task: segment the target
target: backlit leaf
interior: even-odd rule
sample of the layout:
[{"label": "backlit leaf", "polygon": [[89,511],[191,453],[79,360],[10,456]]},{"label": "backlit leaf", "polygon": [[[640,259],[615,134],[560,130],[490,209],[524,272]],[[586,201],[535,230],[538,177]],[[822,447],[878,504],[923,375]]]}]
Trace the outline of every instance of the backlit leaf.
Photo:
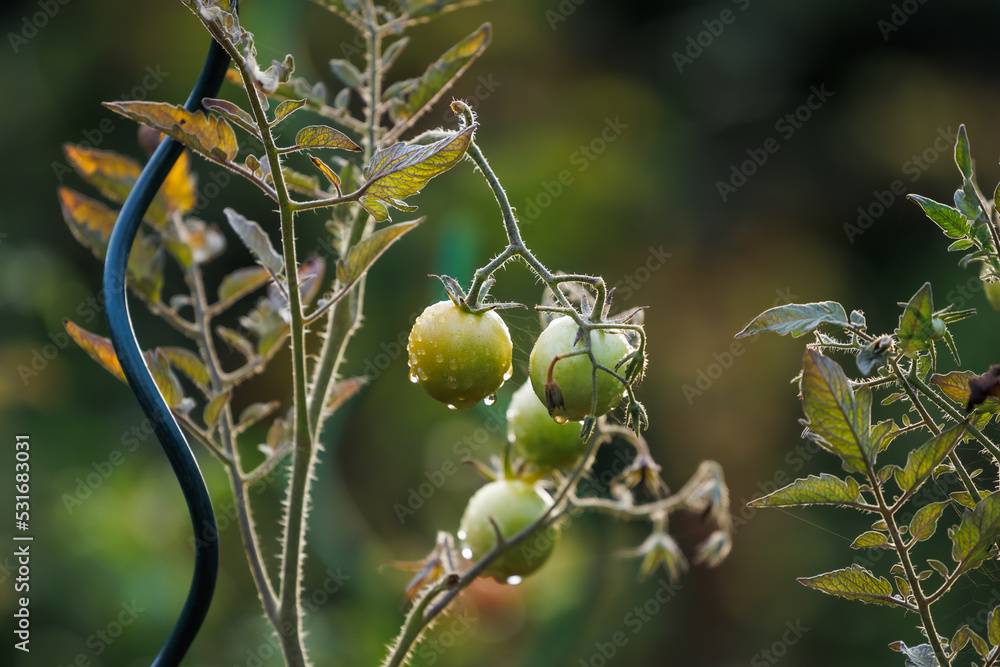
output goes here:
[{"label": "backlit leaf", "polygon": [[231,398],[231,391],[227,389],[213,397],[206,406],[203,413],[203,420],[207,428],[211,430],[219,420],[223,409],[229,402]]},{"label": "backlit leaf", "polygon": [[242,124],[251,128],[256,128],[256,123],[252,115],[237,105],[227,100],[211,98],[203,98],[203,105],[207,110],[216,112],[223,116],[235,121],[238,124]]},{"label": "backlit leaf", "polygon": [[298,100],[286,100],[280,103],[275,110],[274,114],[276,123],[283,120],[295,111],[305,106],[306,102],[303,98]]},{"label": "backlit leaf", "polygon": [[366,181],[363,188],[367,196],[391,205],[396,200],[404,200],[424,187],[429,179],[442,173],[461,161],[472,140],[476,125],[472,125],[457,133],[428,145],[393,144],[386,148],[377,150],[363,172]]},{"label": "backlit leaf", "polygon": [[202,111],[192,113],[182,107],[162,102],[151,102],[134,101],[130,102],[105,102],[105,106],[125,116],[158,130],[182,143],[197,153],[219,162],[231,162],[238,152],[237,140],[231,125],[224,118],[212,113],[206,114]]},{"label": "backlit leaf", "polygon": [[342,405],[352,397],[362,388],[368,384],[368,378],[363,376],[344,379],[336,382],[330,390],[323,410],[328,413],[333,413]]},{"label": "backlit leaf", "polygon": [[399,223],[382,228],[364,238],[350,249],[345,257],[337,262],[336,275],[344,290],[359,279],[378,258],[387,249],[403,235],[414,228],[423,221],[423,217],[415,221]]},{"label": "backlit leaf", "polygon": [[811,577],[798,578],[799,583],[822,592],[852,600],[857,600],[865,603],[880,604],[893,606],[902,603],[899,599],[893,596],[892,585],[883,577],[876,578],[873,574],[859,565],[855,564],[847,568]]},{"label": "backlit leaf", "polygon": [[933,536],[936,530],[938,520],[945,509],[950,503],[948,501],[927,504],[916,511],[909,525],[909,530],[911,537],[917,541],[924,541]]},{"label": "backlit leaf", "polygon": [[66,318],[62,323],[73,340],[98,363],[122,381],[126,383],[126,378],[112,346],[110,339],[90,333]]},{"label": "backlit leaf", "polygon": [[280,407],[280,401],[271,401],[267,403],[252,403],[243,410],[240,415],[236,426],[237,430],[241,432],[268,416]]},{"label": "backlit leaf", "polygon": [[348,61],[340,59],[331,59],[329,63],[332,71],[346,87],[357,89],[361,87],[363,76],[354,65]]},{"label": "backlit leaf", "polygon": [[248,219],[231,208],[226,207],[223,211],[230,225],[254,256],[256,260],[274,276],[281,274],[284,266],[282,257],[275,251],[268,236],[258,223]]},{"label": "backlit leaf", "polygon": [[874,455],[869,449],[871,393],[867,387],[860,388],[856,395],[841,367],[834,361],[809,347],[804,358],[801,386],[803,410],[808,419],[808,428],[821,439],[820,444],[839,456],[848,471],[866,473],[868,468],[867,462],[874,463]]},{"label": "backlit leaf", "polygon": [[69,188],[61,187],[57,190],[64,218],[74,237],[83,245],[89,249],[100,259],[104,258],[111,232],[119,213],[110,209],[100,202],[85,196]]},{"label": "backlit leaf", "polygon": [[830,324],[841,327],[849,326],[848,316],[841,304],[831,301],[803,304],[789,304],[772,308],[759,315],[739,333],[734,337],[741,338],[762,332],[771,331],[782,335],[791,334],[794,338],[811,332],[823,324]]},{"label": "backlit leaf", "polygon": [[338,193],[340,190],[340,178],[327,164],[320,159],[314,156],[309,156],[314,165],[318,168],[327,180],[337,188]]},{"label": "backlit leaf", "polygon": [[990,556],[1000,535],[1000,492],[995,492],[982,499],[976,506],[974,510],[965,514],[960,524],[949,529],[948,534],[952,541],[952,557],[959,566],[960,572],[967,572],[976,568]]},{"label": "backlit leaf", "polygon": [[[957,209],[918,195],[911,194],[907,197],[919,204],[927,216],[938,225],[949,239],[964,239],[969,232],[970,224],[967,218]],[[962,249],[960,247],[948,249]]]},{"label": "backlit leaf", "polygon": [[146,362],[150,372],[167,405],[173,410],[180,405],[184,398],[183,390],[179,381],[172,371],[168,360],[158,349],[145,355]]},{"label": "backlit leaf", "polygon": [[323,125],[312,125],[301,129],[295,136],[295,145],[300,148],[331,148],[357,152],[363,149],[342,132],[331,127]]},{"label": "backlit leaf", "polygon": [[933,333],[932,316],[933,307],[932,300],[931,285],[927,281],[908,302],[900,319],[896,334],[900,344],[902,353],[915,358],[919,352],[925,350],[931,345],[930,338]]},{"label": "backlit leaf", "polygon": [[185,375],[201,388],[205,390],[211,382],[209,373],[202,359],[192,351],[181,347],[161,347],[156,350],[169,361],[172,366]]},{"label": "backlit leaf", "polygon": [[[142,169],[141,165],[132,159],[114,152],[67,144],[64,149],[68,161],[86,182],[93,186],[103,195],[115,203],[123,203],[131,190]],[[147,211],[144,219],[159,229],[166,228],[167,215],[162,195],[158,194]]]},{"label": "backlit leaf", "polygon": [[987,638],[990,644],[994,646],[1000,646],[1000,606],[993,608],[989,613],[987,624]]},{"label": "backlit leaf", "polygon": [[854,479],[849,477],[844,480],[823,472],[820,476],[810,476],[796,480],[790,484],[763,497],[754,500],[747,505],[758,507],[780,507],[821,504],[850,505],[859,501],[859,485]]},{"label": "backlit leaf", "polygon": [[965,125],[961,124],[958,131],[955,148],[955,161],[965,180],[971,180],[972,176],[972,170],[971,149]]},{"label": "backlit leaf", "polygon": [[252,266],[238,269],[223,278],[218,289],[218,298],[223,308],[227,307],[244,296],[266,285],[270,279],[270,275],[267,270],[260,266]]},{"label": "backlit leaf", "polygon": [[247,339],[231,329],[221,326],[217,326],[215,331],[217,336],[232,349],[238,351],[249,360],[256,357],[256,352],[253,345]]},{"label": "backlit leaf", "polygon": [[951,452],[958,443],[965,432],[969,420],[965,420],[942,432],[917,449],[910,451],[905,467],[895,474],[895,481],[903,492],[909,492],[915,489],[929,477],[936,466],[940,464]]},{"label": "backlit leaf", "polygon": [[403,90],[390,106],[390,115],[394,121],[406,120],[421,114],[438,100],[486,49],[491,39],[491,25],[486,23],[446,52],[435,62],[409,87]]},{"label": "backlit leaf", "polygon": [[[978,376],[973,371],[954,371],[946,374],[935,374],[930,378],[930,382],[939,387],[948,398],[964,406],[968,404],[970,396],[970,390],[969,381]],[[978,405],[977,412],[983,412],[992,414],[1000,413],[1000,397],[987,395],[984,402]]]},{"label": "backlit leaf", "polygon": [[887,538],[883,533],[875,531],[867,531],[857,537],[850,546],[852,549],[873,548],[894,548]]}]

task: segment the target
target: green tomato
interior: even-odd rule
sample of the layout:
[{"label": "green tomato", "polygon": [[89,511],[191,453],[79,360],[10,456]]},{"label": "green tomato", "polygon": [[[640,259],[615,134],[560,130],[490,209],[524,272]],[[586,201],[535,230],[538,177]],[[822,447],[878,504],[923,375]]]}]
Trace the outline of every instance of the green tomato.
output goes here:
[{"label": "green tomato", "polygon": [[449,299],[427,307],[414,323],[408,341],[410,379],[421,386],[429,395],[453,408],[466,409],[485,399],[491,402],[497,390],[511,374],[512,343],[506,323],[493,311],[474,313],[464,312]]},{"label": "green tomato", "polygon": [[[557,407],[551,415],[558,421],[581,420],[591,413],[594,386],[591,361],[585,353],[557,360],[553,372],[553,380],[558,384],[562,398],[562,405]],[[550,365],[555,357],[585,350],[584,340],[575,342],[580,328],[570,316],[564,316],[553,320],[540,335],[531,351],[529,361],[529,375],[535,394],[545,404],[545,388]],[[625,336],[620,333],[609,333],[605,331],[590,331],[591,349],[598,363],[612,369],[632,350]],[[614,409],[621,401],[624,389],[620,381],[606,372],[598,370],[596,376],[597,402],[595,416],[600,416]]]},{"label": "green tomato", "polygon": [[[462,517],[458,536],[461,542],[463,556],[476,562],[496,547],[496,532],[489,518],[496,522],[502,536],[506,539],[512,538],[538,519],[553,502],[551,497],[545,492],[524,481],[503,479],[484,485],[471,497]],[[558,528],[552,527],[544,532],[534,534],[518,545],[509,549],[493,562],[484,573],[502,583],[516,583],[510,578],[527,576],[535,571],[548,559],[558,540]]]},{"label": "green tomato", "polygon": [[530,382],[524,383],[514,394],[506,414],[508,425],[508,438],[519,456],[543,469],[558,469],[568,467],[574,463],[586,452],[587,442],[580,438],[580,426],[579,422],[558,423],[550,416],[546,407],[535,394]]},{"label": "green tomato", "polygon": [[935,340],[943,338],[946,332],[946,324],[940,317],[933,317],[931,322],[932,324],[932,332],[930,338]]},{"label": "green tomato", "polygon": [[1000,282],[993,280],[983,281],[983,287],[989,302],[995,311],[1000,311]]}]

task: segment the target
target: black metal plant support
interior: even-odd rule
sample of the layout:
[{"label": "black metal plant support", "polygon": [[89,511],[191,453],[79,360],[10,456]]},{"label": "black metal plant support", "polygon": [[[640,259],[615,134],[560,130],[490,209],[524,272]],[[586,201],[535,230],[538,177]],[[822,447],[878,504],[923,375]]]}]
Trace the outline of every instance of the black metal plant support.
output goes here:
[{"label": "black metal plant support", "polygon": [[[109,240],[103,279],[110,338],[125,376],[163,448],[178,480],[187,504],[197,539],[195,565],[191,587],[178,621],[153,663],[153,667],[174,667],[179,664],[193,641],[207,614],[214,592],[218,570],[219,552],[214,511],[201,471],[181,429],[156,385],[146,365],[132,326],[126,296],[126,274],[131,247],[145,213],[184,147],[174,139],[165,137],[142,171],[121,210]],[[230,57],[218,43],[213,41],[200,76],[184,106],[190,112],[202,109],[202,98],[215,96],[220,87],[230,63]]]}]

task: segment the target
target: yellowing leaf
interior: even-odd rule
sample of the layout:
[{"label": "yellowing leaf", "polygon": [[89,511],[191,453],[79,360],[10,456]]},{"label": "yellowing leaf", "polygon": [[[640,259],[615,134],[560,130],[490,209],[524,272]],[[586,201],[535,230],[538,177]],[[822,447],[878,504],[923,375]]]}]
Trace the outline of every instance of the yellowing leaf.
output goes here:
[{"label": "yellowing leaf", "polygon": [[231,162],[238,152],[238,146],[235,134],[230,124],[223,118],[211,113],[207,115],[201,111],[192,113],[182,107],[166,103],[133,101],[129,102],[108,102],[105,106],[129,118],[158,130],[177,140],[198,153],[218,162]]},{"label": "yellowing leaf", "polygon": [[224,408],[229,402],[231,398],[231,391],[228,389],[214,396],[205,407],[203,414],[203,418],[206,428],[212,429],[218,421]]},{"label": "yellowing leaf", "polygon": [[366,182],[362,187],[364,195],[390,205],[418,192],[426,185],[427,181],[449,169],[462,160],[475,132],[477,125],[472,125],[459,132],[426,146],[397,143],[377,151],[363,171]]},{"label": "yellowing leaf", "polygon": [[188,152],[183,152],[172,168],[159,191],[158,197],[162,198],[167,210],[186,214],[194,208],[197,200],[196,181],[190,170],[190,160]]},{"label": "yellowing leaf", "polygon": [[423,218],[414,221],[395,224],[378,230],[363,239],[349,250],[346,257],[337,262],[336,273],[337,277],[344,290],[361,277],[383,252],[404,234],[412,229],[422,222]]},{"label": "yellowing leaf", "polygon": [[80,243],[91,250],[101,260],[105,255],[109,238],[117,217],[117,212],[113,211],[97,200],[92,199],[66,187],[59,187],[58,194],[63,215],[71,232]]},{"label": "yellowing leaf", "polygon": [[890,605],[898,605],[903,604],[901,600],[893,596],[891,584],[883,577],[875,577],[871,572],[856,564],[846,568],[811,577],[798,578],[799,583],[831,595],[836,595],[847,599],[876,604]]},{"label": "yellowing leaf", "polygon": [[123,382],[127,380],[115,353],[110,339],[91,333],[78,326],[70,320],[66,319],[62,322],[66,330],[74,341],[97,362]]},{"label": "yellowing leaf", "polygon": [[[64,150],[68,161],[86,182],[98,189],[102,195],[117,203],[123,203],[131,190],[141,171],[141,165],[132,159],[114,152],[82,147],[66,143]],[[147,211],[144,218],[156,227],[162,229],[166,226],[167,214],[162,195],[158,194]]]},{"label": "yellowing leaf", "polygon": [[323,125],[306,126],[298,132],[295,139],[296,148],[334,148],[357,152],[363,150],[345,134],[331,127]]},{"label": "yellowing leaf", "polygon": [[259,266],[253,266],[236,270],[223,278],[218,289],[218,298],[220,303],[225,303],[223,307],[227,307],[242,297],[267,284],[270,279],[270,275],[267,270]]},{"label": "yellowing leaf", "polygon": [[169,361],[172,366],[184,374],[202,389],[206,388],[211,382],[208,370],[200,357],[188,349],[180,347],[161,347],[156,350]]},{"label": "yellowing leaf", "polygon": [[331,168],[318,158],[313,156],[309,156],[314,165],[317,167],[330,183],[334,185],[338,192],[340,191],[340,178]]}]

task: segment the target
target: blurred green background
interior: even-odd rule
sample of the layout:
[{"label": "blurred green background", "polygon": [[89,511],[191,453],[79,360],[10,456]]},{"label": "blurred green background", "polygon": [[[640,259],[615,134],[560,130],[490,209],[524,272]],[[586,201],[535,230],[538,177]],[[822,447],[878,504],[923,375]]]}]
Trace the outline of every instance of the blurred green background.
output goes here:
[{"label": "blurred green background", "polygon": [[[950,149],[959,124],[966,123],[984,190],[1000,178],[996,34],[1000,6],[974,1],[771,1],[638,3],[508,0],[459,11],[416,29],[394,75],[411,76],[486,20],[494,22],[493,44],[454,90],[480,112],[479,141],[524,219],[524,239],[551,268],[602,274],[619,287],[619,306],[648,305],[651,370],[639,393],[653,420],[647,436],[669,484],[678,489],[704,458],[718,460],[726,471],[738,526],[731,558],[716,570],[692,569],[666,604],[655,601],[662,577],[636,584],[637,562],[615,558],[615,550],[641,543],[646,529],[591,516],[576,520],[543,573],[517,587],[479,586],[466,596],[466,611],[442,622],[415,655],[413,664],[596,667],[613,664],[746,665],[901,665],[885,645],[894,639],[917,645],[916,619],[807,591],[794,580],[869,557],[848,548],[867,522],[840,510],[749,513],[744,502],[797,476],[840,468],[830,455],[805,452],[794,385],[804,342],[770,337],[731,348],[732,336],[759,312],[779,302],[833,299],[866,312],[872,331],[892,330],[903,302],[926,280],[934,281],[937,306],[978,307],[982,315],[954,327],[966,368],[982,370],[996,359],[997,323],[973,273],[959,269],[936,228],[890,186],[948,201],[958,180]],[[143,418],[129,391],[61,337],[63,317],[105,334],[103,315],[93,306],[100,289],[100,265],[64,225],[54,192],[59,182],[93,193],[64,168],[61,143],[87,141],[139,156],[134,126],[101,107],[99,102],[136,96],[181,103],[200,67],[208,39],[182,4],[35,0],[2,6],[0,145],[6,176],[0,180],[0,419],[4,470],[12,470],[14,433],[29,433],[33,444],[31,654],[14,652],[10,633],[0,649],[0,664],[134,667],[149,664],[178,613],[188,585],[192,554],[183,502],[156,441],[130,437]],[[443,295],[431,273],[448,273],[463,280],[502,247],[502,230],[490,193],[467,163],[436,180],[414,201],[429,219],[370,273],[365,327],[351,349],[348,373],[389,364],[328,428],[313,510],[307,588],[309,644],[317,665],[375,665],[402,620],[401,596],[409,574],[378,566],[389,559],[418,559],[432,547],[436,530],[453,530],[479,478],[463,466],[401,523],[393,507],[453,462],[468,438],[484,457],[501,449],[503,407],[523,378],[537,317],[522,310],[505,316],[515,337],[515,375],[494,406],[452,413],[409,384],[401,344],[416,312]],[[215,460],[200,451],[222,526],[223,571],[208,622],[185,664],[254,667],[279,664],[256,600],[232,517],[230,490]],[[243,14],[264,63],[292,51],[300,74],[335,85],[325,65],[350,35],[338,19],[310,2],[245,0]],[[274,229],[274,218],[260,193],[235,181],[211,197],[214,171],[196,160],[206,201],[198,215],[219,224],[226,204]],[[988,563],[938,615],[946,634],[996,601],[996,567]],[[499,277],[496,297],[536,303],[539,288],[516,266]],[[239,402],[290,396],[285,375],[272,371],[249,385]],[[277,478],[254,496],[259,524],[274,527],[279,496]],[[9,619],[13,609],[11,542],[5,543],[0,574],[0,614]],[[140,307],[134,315],[141,340],[151,345],[177,341]],[[688,550],[704,535],[697,518],[676,520],[671,529]],[[233,241],[226,257],[213,265],[210,281],[250,260]],[[303,218],[302,248],[321,231],[321,219]],[[844,229],[859,222],[859,208],[872,216],[860,235]],[[11,474],[4,474],[0,498],[13,497]],[[450,122],[442,106],[425,125]],[[753,175],[732,181],[734,168]],[[899,440],[897,455],[916,442]],[[555,186],[564,170],[573,182]]]}]

